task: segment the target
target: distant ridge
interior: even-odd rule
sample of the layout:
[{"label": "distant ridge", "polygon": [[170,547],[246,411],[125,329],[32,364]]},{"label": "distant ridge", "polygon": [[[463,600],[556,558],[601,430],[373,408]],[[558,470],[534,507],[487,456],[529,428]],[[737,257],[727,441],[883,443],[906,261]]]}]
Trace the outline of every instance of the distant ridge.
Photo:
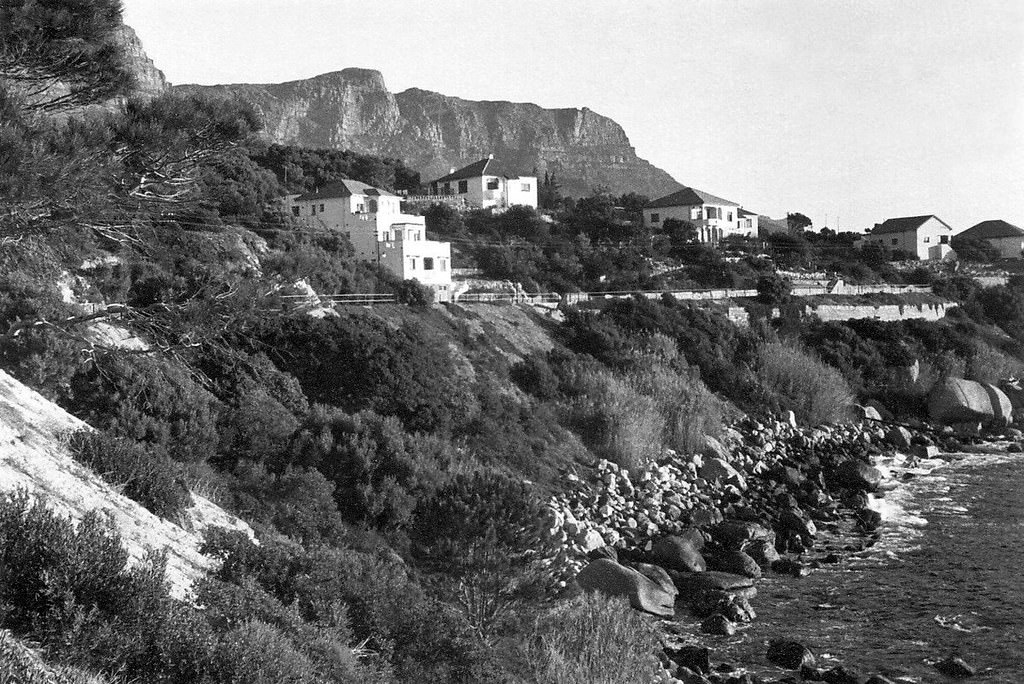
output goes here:
[{"label": "distant ridge", "polygon": [[351,149],[363,153],[400,158],[420,172],[425,182],[492,154],[507,168],[523,174],[554,173],[564,194],[576,196],[588,194],[595,188],[605,188],[617,194],[634,191],[656,198],[683,187],[668,174],[637,155],[620,124],[588,109],[545,109],[534,104],[499,101],[472,101],[415,88],[395,94],[388,91],[381,73],[372,69],[349,68],[305,79],[277,84],[185,85],[173,87],[181,91],[211,91],[234,95],[252,103],[264,118],[266,136],[274,142],[317,148]]}]

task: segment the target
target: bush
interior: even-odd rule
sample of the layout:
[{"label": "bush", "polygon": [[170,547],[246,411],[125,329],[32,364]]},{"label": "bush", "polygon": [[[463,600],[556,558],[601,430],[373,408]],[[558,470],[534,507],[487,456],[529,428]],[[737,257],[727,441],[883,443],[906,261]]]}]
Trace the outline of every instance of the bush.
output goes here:
[{"label": "bush", "polygon": [[97,432],[81,431],[72,436],[69,446],[71,454],[76,460],[86,465],[129,498],[138,503],[154,514],[167,519],[173,519],[191,505],[191,496],[181,471],[181,467],[169,458],[159,447],[149,446],[126,439]]},{"label": "bush", "polygon": [[847,421],[849,410],[855,399],[841,374],[798,345],[776,342],[763,344],[758,352],[757,377],[768,390],[778,396],[783,409],[792,410],[800,422],[811,425]]},{"label": "bush", "polygon": [[255,621],[248,621],[226,633],[221,639],[216,650],[215,666],[219,680],[227,682],[244,682],[248,684],[312,684],[319,681],[308,658],[296,651],[292,644],[274,627]]},{"label": "bush", "polygon": [[582,595],[555,607],[538,619],[524,651],[526,667],[529,673],[529,681],[541,684],[647,684],[660,680],[663,671],[656,655],[661,649],[658,633],[649,620],[629,607],[625,600],[606,597],[596,593]]}]

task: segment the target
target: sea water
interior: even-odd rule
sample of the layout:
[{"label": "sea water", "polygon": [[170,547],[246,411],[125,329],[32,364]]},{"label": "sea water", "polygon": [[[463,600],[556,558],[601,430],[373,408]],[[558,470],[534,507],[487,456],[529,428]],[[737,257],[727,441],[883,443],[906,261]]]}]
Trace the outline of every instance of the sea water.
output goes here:
[{"label": "sea water", "polygon": [[[759,584],[759,594],[751,601],[759,617],[737,636],[710,642],[713,662],[731,662],[763,676],[778,677],[786,672],[767,663],[764,656],[770,638],[788,638],[803,642],[817,654],[820,668],[842,664],[866,674],[881,673],[896,681],[920,683],[952,681],[936,671],[933,663],[949,655],[959,656],[979,671],[971,681],[1024,683],[1024,454],[962,454],[920,464],[915,469],[893,468],[896,477],[913,477],[872,502],[885,520],[875,543],[861,552],[847,553],[841,563],[824,567],[801,579],[768,574]],[[836,538],[825,542],[839,548],[851,540]]]}]

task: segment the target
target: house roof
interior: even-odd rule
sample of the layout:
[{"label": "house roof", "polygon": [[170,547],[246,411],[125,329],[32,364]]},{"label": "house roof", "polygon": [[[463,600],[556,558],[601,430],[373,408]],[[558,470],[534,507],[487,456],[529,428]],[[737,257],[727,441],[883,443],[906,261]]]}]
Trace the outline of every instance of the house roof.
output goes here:
[{"label": "house roof", "polygon": [[702,191],[687,187],[661,198],[651,201],[644,208],[658,208],[682,206],[693,206],[697,205],[708,204],[740,207],[738,203],[723,199]]},{"label": "house roof", "polygon": [[357,195],[396,197],[393,193],[388,192],[358,181],[346,179],[328,183],[314,191],[295,197],[295,201],[350,197],[348,196]]},{"label": "house roof", "polygon": [[871,234],[874,235],[915,231],[928,220],[934,218],[947,228],[952,230],[950,226],[934,215],[925,215],[922,216],[891,218],[876,226],[871,230]]},{"label": "house roof", "polygon": [[431,182],[447,182],[485,176],[498,176],[508,178],[514,178],[519,177],[519,174],[513,173],[506,169],[503,164],[499,161],[489,157],[470,164],[454,171]]},{"label": "house roof", "polygon": [[988,220],[979,223],[967,229],[959,234],[958,237],[964,237],[980,239],[990,239],[1012,237],[1020,237],[1024,236],[1024,229],[1002,220]]},{"label": "house roof", "polygon": [[738,217],[744,217],[757,216],[759,215],[755,212],[748,211],[742,208],[738,208]]}]

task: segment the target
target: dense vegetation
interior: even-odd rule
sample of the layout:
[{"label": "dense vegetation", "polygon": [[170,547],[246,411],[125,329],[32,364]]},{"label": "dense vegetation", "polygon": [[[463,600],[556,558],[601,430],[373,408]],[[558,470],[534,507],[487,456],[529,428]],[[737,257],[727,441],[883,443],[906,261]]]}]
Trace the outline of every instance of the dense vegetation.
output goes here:
[{"label": "dense vegetation", "polygon": [[[965,278],[938,280],[937,290],[960,302],[958,315],[942,323],[819,322],[788,312],[778,323],[764,321],[765,307],[786,304],[789,287],[775,266],[812,266],[864,280],[880,277],[933,281],[930,272],[891,272],[885,252],[865,250],[854,260],[844,235],[778,236],[764,245],[737,239],[716,251],[696,243],[693,226],[673,221],[654,234],[639,228],[640,196],[563,198],[550,177],[542,189],[547,219],[531,210],[459,214],[440,204],[424,208],[431,234],[451,240],[467,264],[534,289],[607,290],[685,285],[757,287],[761,310],[749,328],[736,327],[721,310],[665,300],[616,299],[598,313],[569,310],[544,343],[518,349],[463,309],[424,307],[420,291],[354,259],[346,238],[298,231],[273,200],[346,176],[396,190],[415,188],[417,175],[398,161],[344,152],[269,146],[253,138],[258,118],[238,102],[172,95],[101,109],[72,109],[124,93],[130,81],[110,43],[119,12],[116,1],[34,3],[0,8],[5,41],[0,66],[0,366],[97,428],[70,440],[74,455],[156,514],[174,520],[189,503],[188,489],[200,488],[254,526],[263,542],[214,534],[205,550],[223,562],[197,589],[201,611],[168,596],[160,558],[130,569],[115,533],[94,515],[75,527],[18,494],[0,498],[0,627],[41,645],[52,661],[131,681],[192,682],[652,681],[656,638],[644,620],[616,603],[584,596],[550,605],[559,592],[546,569],[556,551],[537,529],[545,502],[567,472],[583,472],[600,457],[639,470],[668,451],[693,452],[741,410],[756,414],[791,409],[804,423],[843,420],[852,399],[879,398],[895,411],[914,416],[932,382],[952,372],[988,380],[1020,372],[1024,331],[1024,282],[982,290]],[[280,288],[304,277],[319,292],[399,292],[409,304],[316,317],[282,303]],[[73,96],[26,93],[18,69],[71,83]],[[126,350],[95,335],[96,320],[119,325],[149,345]],[[116,304],[116,315],[87,313],[81,303]],[[55,25],[34,34],[24,28],[44,19]],[[56,59],[69,44],[77,45],[76,60]],[[917,361],[921,373],[912,381],[904,371]]]}]

